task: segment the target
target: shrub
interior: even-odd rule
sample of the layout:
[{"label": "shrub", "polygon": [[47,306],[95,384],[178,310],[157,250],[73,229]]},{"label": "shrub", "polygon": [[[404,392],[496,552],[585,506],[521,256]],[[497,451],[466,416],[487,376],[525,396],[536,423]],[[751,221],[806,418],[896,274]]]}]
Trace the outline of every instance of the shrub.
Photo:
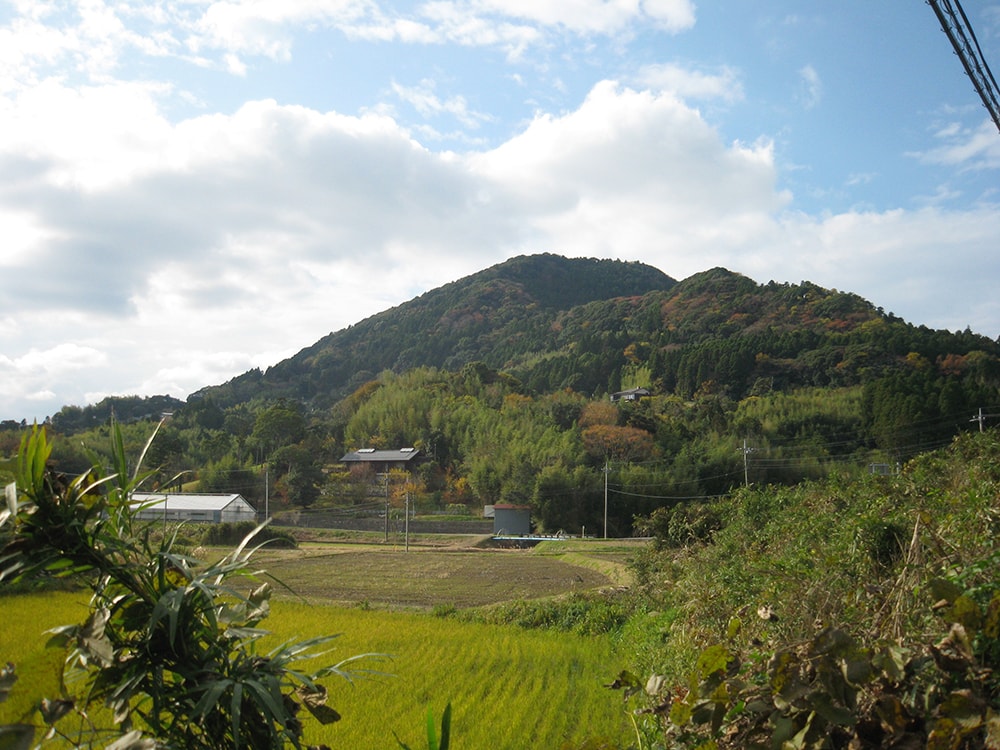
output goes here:
[{"label": "shrub", "polygon": [[873,563],[882,570],[889,570],[901,560],[907,540],[907,529],[898,523],[880,520],[867,520],[860,524],[857,533],[857,540],[859,545],[867,554]]},{"label": "shrub", "polygon": [[[50,644],[67,650],[61,684],[76,687],[75,693],[40,702],[35,709],[41,728],[24,722],[3,732],[18,747],[28,747],[37,729],[77,746],[150,748],[158,745],[192,748],[301,746],[302,725],[296,714],[303,706],[323,723],[340,718],[326,703],[326,689],[316,680],[331,674],[347,676],[348,660],[306,675],[292,667],[333,636],[282,645],[266,653],[257,653],[256,642],[267,633],[257,626],[268,616],[270,587],[257,581],[247,567],[252,551],[248,546],[258,528],[219,561],[208,565],[175,549],[176,535],[166,534],[154,543],[149,526],[137,523],[129,499],[144,477],[129,473],[120,430],[112,430],[114,470],[108,474],[99,466],[71,481],[46,469],[51,449],[44,431],[36,428],[24,438],[18,458],[17,483],[6,486],[7,507],[0,514],[0,525],[12,526],[10,540],[0,552],[0,581],[16,583],[39,576],[82,578],[94,592],[86,622],[56,628]],[[117,727],[98,727],[93,723],[87,708],[101,701],[110,707]],[[10,668],[0,675],[0,697],[17,676]],[[64,734],[61,720],[75,713],[80,729]],[[247,595],[239,594],[233,584],[238,581],[256,586]],[[108,744],[109,737],[124,733],[118,741]]]},{"label": "shrub", "polygon": [[631,612],[632,604],[625,596],[614,593],[598,593],[594,594],[574,594],[564,598],[515,601],[478,610],[472,610],[460,613],[459,617],[464,620],[483,622],[490,624],[513,625],[526,629],[547,629],[571,632],[581,635],[595,635],[615,633],[626,623]]},{"label": "shrub", "polygon": [[653,536],[658,549],[682,547],[691,544],[709,542],[716,531],[722,529],[722,520],[721,515],[713,504],[706,502],[688,502],[656,509],[647,519],[636,519],[635,526],[640,535]]},{"label": "shrub", "polygon": [[[249,534],[254,533],[256,526],[251,521],[233,523],[229,522],[209,525],[205,530],[202,537],[202,544],[212,546],[233,546],[238,544]],[[255,541],[260,544],[266,544],[270,547],[287,548],[297,548],[297,541],[290,532],[279,530],[267,526],[256,531]]]},{"label": "shrub", "polygon": [[631,672],[623,671],[609,687],[623,690],[627,701],[636,698],[642,703],[635,714],[645,718],[644,732],[648,736],[667,738],[668,746],[730,748],[767,747],[795,748],[874,747],[994,748],[1000,735],[1000,716],[995,709],[1000,693],[995,674],[1000,633],[1000,591],[993,591],[984,609],[953,581],[935,579],[929,586],[948,633],[936,643],[919,645],[887,641],[866,643],[835,627],[826,627],[805,643],[785,645],[772,652],[744,652],[734,644],[742,623],[734,617],[726,641],[703,649],[686,681],[670,681],[656,674],[643,681]]}]

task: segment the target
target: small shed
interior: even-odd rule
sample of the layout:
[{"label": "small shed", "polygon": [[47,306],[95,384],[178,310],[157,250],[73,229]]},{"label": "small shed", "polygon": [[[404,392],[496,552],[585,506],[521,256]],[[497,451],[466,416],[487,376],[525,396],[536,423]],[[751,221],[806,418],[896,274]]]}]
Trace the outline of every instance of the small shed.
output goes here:
[{"label": "small shed", "polygon": [[494,528],[494,535],[515,536],[527,536],[531,534],[530,505],[496,504],[493,506]]},{"label": "small shed", "polygon": [[163,520],[176,522],[183,521],[218,523],[255,521],[258,513],[249,502],[239,494],[152,493],[134,493],[132,497],[132,507],[137,510],[136,519],[141,520]]}]

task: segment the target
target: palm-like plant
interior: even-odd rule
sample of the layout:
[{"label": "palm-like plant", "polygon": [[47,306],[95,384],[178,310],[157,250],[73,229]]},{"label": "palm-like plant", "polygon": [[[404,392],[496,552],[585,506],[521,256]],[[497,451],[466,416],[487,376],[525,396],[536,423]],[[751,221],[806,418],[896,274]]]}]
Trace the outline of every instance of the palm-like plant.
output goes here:
[{"label": "palm-like plant", "polygon": [[[0,582],[71,576],[82,577],[93,591],[87,621],[55,629],[51,644],[67,648],[62,697],[38,706],[49,736],[59,733],[78,745],[106,745],[109,730],[119,733],[118,747],[232,748],[302,747],[302,724],[297,715],[302,705],[322,722],[336,721],[340,715],[326,704],[326,689],[316,681],[332,673],[350,679],[352,658],[309,674],[294,668],[297,661],[314,656],[334,635],[282,645],[268,652],[258,651],[258,642],[267,632],[257,627],[269,612],[270,587],[250,565],[256,528],[232,552],[210,565],[177,550],[177,532],[154,534],[151,525],[139,523],[131,498],[145,477],[136,467],[130,474],[120,430],[113,428],[113,466],[107,472],[95,462],[93,470],[70,481],[47,468],[51,448],[44,430],[36,427],[22,440],[15,483],[6,487],[7,508],[0,512],[0,526],[10,526],[10,540],[0,552]],[[98,729],[87,716],[86,707],[101,701],[111,708],[117,729]],[[61,729],[71,714],[81,717],[79,727],[71,732]],[[246,594],[235,588],[240,584],[252,589]]]}]

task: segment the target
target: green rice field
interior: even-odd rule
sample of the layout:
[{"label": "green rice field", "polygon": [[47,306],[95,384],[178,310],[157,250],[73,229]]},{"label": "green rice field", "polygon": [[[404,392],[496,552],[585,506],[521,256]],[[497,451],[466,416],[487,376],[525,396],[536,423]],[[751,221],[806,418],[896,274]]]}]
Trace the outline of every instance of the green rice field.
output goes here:
[{"label": "green rice field", "polygon": [[[278,601],[263,626],[272,631],[275,643],[333,633],[340,634],[322,665],[363,653],[387,654],[389,658],[368,660],[357,665],[379,672],[347,681],[332,677],[324,681],[330,692],[330,703],[344,718],[327,727],[307,723],[305,741],[349,748],[398,748],[394,734],[413,748],[425,745],[425,718],[429,708],[439,717],[448,702],[452,705],[452,748],[547,748],[620,747],[628,744],[631,724],[622,708],[619,694],[604,688],[622,668],[609,639],[458,622],[424,613]],[[0,723],[15,721],[42,695],[56,695],[61,654],[45,649],[43,630],[56,625],[81,622],[85,617],[87,594],[50,593],[0,597],[0,662],[15,662],[21,677],[6,703],[0,704]]]}]

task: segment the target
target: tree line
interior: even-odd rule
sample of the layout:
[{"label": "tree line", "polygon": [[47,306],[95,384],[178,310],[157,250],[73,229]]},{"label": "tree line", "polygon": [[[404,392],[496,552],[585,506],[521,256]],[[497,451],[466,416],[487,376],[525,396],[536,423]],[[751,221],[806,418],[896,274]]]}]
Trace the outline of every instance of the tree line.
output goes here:
[{"label": "tree line", "polygon": [[[635,518],[688,499],[723,495],[746,483],[789,485],[835,473],[869,471],[872,463],[891,467],[919,452],[947,443],[959,432],[979,428],[971,419],[982,406],[989,413],[1000,412],[996,377],[981,357],[953,358],[943,364],[912,355],[898,371],[862,384],[836,387],[808,385],[782,391],[763,381],[743,398],[733,398],[725,385],[707,379],[691,396],[658,392],[640,401],[612,403],[605,392],[596,398],[568,387],[538,394],[514,376],[474,362],[455,372],[422,367],[399,374],[386,370],[328,409],[310,412],[300,403],[285,398],[220,407],[209,397],[193,400],[172,412],[146,456],[153,485],[203,492],[239,492],[261,508],[267,494],[271,511],[353,506],[370,502],[370,478],[339,463],[345,453],[360,448],[417,447],[424,458],[405,486],[417,508],[426,511],[464,505],[475,515],[485,503],[529,504],[541,530],[577,533],[602,529],[606,499],[611,534],[629,535]],[[69,475],[86,470],[94,454],[111,453],[111,422],[77,431],[60,431],[60,419],[52,419],[53,461]],[[148,420],[120,425],[128,454],[137,453],[150,429]],[[23,428],[19,424],[0,431],[0,452],[10,456]]]}]

